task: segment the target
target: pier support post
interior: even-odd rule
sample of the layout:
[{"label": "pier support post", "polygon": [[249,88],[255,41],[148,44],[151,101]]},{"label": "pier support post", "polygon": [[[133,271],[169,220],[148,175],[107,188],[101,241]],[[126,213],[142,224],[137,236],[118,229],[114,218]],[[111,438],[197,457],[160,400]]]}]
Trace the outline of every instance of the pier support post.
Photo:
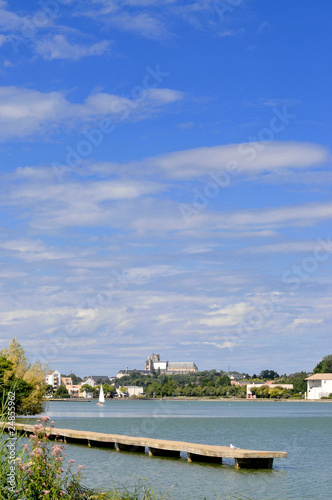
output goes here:
[{"label": "pier support post", "polygon": [[169,457],[180,458],[180,451],[176,450],[170,450],[155,448],[150,447],[148,448],[149,452],[149,456],[162,456]]},{"label": "pier support post", "polygon": [[202,455],[189,452],[187,452],[188,463],[189,462],[199,462],[218,463],[222,463],[222,457],[217,457]]},{"label": "pier support post", "polygon": [[92,439],[88,440],[88,446],[92,447],[105,448],[114,448],[115,446],[115,442],[105,441],[90,440]]},{"label": "pier support post", "polygon": [[123,451],[139,453],[145,453],[145,446],[141,446],[129,445],[120,443],[116,443],[115,446],[117,451]]},{"label": "pier support post", "polygon": [[273,458],[243,458],[245,459],[239,458],[235,458],[235,466],[236,468],[257,469],[272,469],[273,465]]}]

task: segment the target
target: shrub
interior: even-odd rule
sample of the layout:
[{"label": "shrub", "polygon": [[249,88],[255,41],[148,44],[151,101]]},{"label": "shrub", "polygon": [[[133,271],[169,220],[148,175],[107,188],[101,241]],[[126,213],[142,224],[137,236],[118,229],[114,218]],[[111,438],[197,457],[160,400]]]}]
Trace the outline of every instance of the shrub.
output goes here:
[{"label": "shrub", "polygon": [[[62,498],[69,498],[73,500],[77,500],[87,498],[83,488],[80,484],[83,466],[79,465],[74,471],[74,460],[69,460],[65,469],[64,464],[66,456],[61,440],[56,439],[55,444],[49,445],[49,434],[46,428],[46,424],[50,417],[41,417],[34,427],[34,432],[29,437],[29,444],[23,444],[23,454],[18,460],[17,483],[20,487],[19,492],[21,499],[23,494],[25,498],[31,499],[59,500]],[[53,421],[50,426],[53,427]]]}]

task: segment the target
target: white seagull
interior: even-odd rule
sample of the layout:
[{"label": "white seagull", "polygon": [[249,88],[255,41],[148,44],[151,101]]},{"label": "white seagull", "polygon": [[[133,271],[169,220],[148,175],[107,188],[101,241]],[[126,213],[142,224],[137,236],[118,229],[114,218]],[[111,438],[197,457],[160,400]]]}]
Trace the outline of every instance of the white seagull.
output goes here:
[{"label": "white seagull", "polygon": [[237,447],[232,444],[230,444],[230,448],[233,449],[237,449]]}]

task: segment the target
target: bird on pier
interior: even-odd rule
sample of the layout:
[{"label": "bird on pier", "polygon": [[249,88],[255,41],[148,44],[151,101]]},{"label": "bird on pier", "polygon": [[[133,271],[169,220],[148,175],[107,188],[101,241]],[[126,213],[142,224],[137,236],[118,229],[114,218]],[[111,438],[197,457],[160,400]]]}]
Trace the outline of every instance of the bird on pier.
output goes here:
[{"label": "bird on pier", "polygon": [[233,449],[237,449],[237,447],[232,444],[230,444],[230,448]]}]

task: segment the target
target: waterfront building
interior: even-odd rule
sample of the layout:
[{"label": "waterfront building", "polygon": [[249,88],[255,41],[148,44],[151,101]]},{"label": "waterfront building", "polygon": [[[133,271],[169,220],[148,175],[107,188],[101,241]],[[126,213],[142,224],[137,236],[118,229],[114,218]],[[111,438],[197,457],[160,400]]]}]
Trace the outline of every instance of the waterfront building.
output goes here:
[{"label": "waterfront building", "polygon": [[[118,397],[125,397],[125,396],[129,397],[133,397],[143,395],[144,391],[143,387],[137,386],[127,386],[125,387],[120,387],[116,389],[116,390]],[[125,390],[125,392],[122,391]]]},{"label": "waterfront building", "polygon": [[68,377],[61,377],[61,385],[65,386],[66,387],[71,386],[72,384],[72,378]]},{"label": "waterfront building", "polygon": [[257,383],[247,384],[247,393],[246,398],[249,399],[255,399],[256,395],[251,393],[251,388],[256,387],[254,388],[265,386],[269,386],[270,388],[279,387],[283,388],[284,389],[293,389],[293,384],[289,384],[277,383],[274,381],[268,381],[264,383]]},{"label": "waterfront building", "polygon": [[46,384],[49,385],[53,386],[53,389],[56,390],[60,387],[61,383],[61,375],[59,371],[57,370],[52,370],[48,372],[48,373],[45,380]]},{"label": "waterfront building", "polygon": [[88,376],[90,377],[85,377],[81,384],[82,385],[86,384],[92,386],[90,387],[94,387],[96,385],[108,383],[106,384],[110,384],[110,381],[108,376]]},{"label": "waterfront building", "polygon": [[329,397],[330,394],[332,394],[332,373],[317,373],[306,378],[307,384],[307,388],[306,399],[320,399],[323,397]]}]

